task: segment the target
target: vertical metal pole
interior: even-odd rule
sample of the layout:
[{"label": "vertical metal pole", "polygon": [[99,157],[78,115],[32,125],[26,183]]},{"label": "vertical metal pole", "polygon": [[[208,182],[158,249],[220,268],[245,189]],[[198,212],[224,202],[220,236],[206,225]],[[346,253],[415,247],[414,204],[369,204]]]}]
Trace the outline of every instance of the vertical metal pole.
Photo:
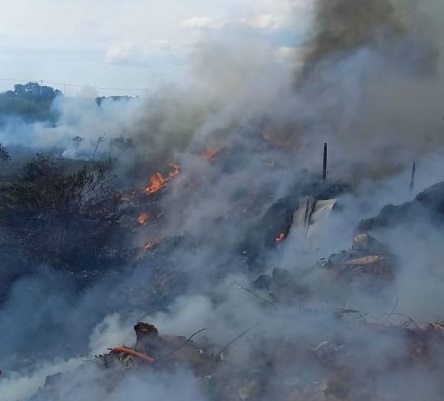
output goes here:
[{"label": "vertical metal pole", "polygon": [[326,180],[327,176],[327,170],[328,152],[328,147],[327,143],[324,143],[323,161],[323,170],[322,179],[325,180]]},{"label": "vertical metal pole", "polygon": [[415,179],[416,169],[416,164],[414,161],[412,164],[411,174],[410,185],[410,190],[411,192],[414,188]]}]

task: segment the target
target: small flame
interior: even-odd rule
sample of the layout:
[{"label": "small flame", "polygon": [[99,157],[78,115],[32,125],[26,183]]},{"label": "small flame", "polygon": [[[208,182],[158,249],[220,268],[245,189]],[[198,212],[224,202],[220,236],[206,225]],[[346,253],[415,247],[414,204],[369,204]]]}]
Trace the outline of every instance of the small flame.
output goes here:
[{"label": "small flame", "polygon": [[149,215],[146,213],[141,213],[138,218],[137,221],[140,225],[143,225],[147,223],[149,218]]},{"label": "small flame", "polygon": [[167,183],[169,181],[177,175],[179,174],[180,170],[180,166],[176,164],[171,164],[172,170],[168,175],[169,176],[164,177],[161,173],[157,173],[151,176],[150,179],[150,186],[149,186],[145,189],[146,193],[152,194],[157,192],[164,187]]},{"label": "small flame", "polygon": [[286,238],[286,236],[284,232],[277,234],[276,240],[275,238],[276,243],[282,243]]}]

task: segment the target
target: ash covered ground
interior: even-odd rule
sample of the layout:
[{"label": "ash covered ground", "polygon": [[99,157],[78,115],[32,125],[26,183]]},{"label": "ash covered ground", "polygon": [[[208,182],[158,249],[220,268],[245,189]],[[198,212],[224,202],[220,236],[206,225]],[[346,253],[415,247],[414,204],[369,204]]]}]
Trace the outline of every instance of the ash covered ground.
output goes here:
[{"label": "ash covered ground", "polygon": [[[11,158],[3,157],[0,187],[0,369],[0,397],[1,401],[170,399],[193,400],[441,400],[443,396],[444,308],[443,240],[444,208],[442,73],[442,4],[436,1],[354,0],[317,0],[310,9],[310,28],[291,68],[273,59],[259,37],[209,37],[198,45],[192,86],[162,87],[157,98],[86,100],[56,97],[51,107],[57,114],[57,122],[33,122],[3,118],[0,137]],[[328,170],[323,178],[323,143],[328,143]]]}]

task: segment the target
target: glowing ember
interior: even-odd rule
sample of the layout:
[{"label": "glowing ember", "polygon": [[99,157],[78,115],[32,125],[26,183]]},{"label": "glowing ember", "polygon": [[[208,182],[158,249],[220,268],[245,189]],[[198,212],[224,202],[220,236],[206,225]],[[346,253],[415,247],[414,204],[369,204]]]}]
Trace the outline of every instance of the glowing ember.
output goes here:
[{"label": "glowing ember", "polygon": [[283,233],[279,233],[276,238],[275,241],[278,243],[280,243],[284,241],[286,237],[285,234],[286,233],[281,232]]},{"label": "glowing ember", "polygon": [[141,213],[138,218],[137,221],[138,223],[142,225],[147,223],[149,218],[148,214],[144,213]]},{"label": "glowing ember", "polygon": [[161,174],[162,173],[157,173],[150,177],[150,186],[149,186],[145,189],[146,193],[150,193],[149,194],[158,192],[161,189],[173,178],[178,174],[180,170],[180,166],[176,164],[171,164],[172,170],[166,177]]}]

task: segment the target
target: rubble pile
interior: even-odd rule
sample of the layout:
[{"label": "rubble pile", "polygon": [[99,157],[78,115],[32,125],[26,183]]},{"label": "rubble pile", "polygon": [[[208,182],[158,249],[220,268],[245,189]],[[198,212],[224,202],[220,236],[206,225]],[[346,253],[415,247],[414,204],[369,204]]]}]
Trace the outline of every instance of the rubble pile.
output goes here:
[{"label": "rubble pile", "polygon": [[[125,349],[126,348],[113,348],[110,353],[98,357],[103,366],[107,368],[120,369],[127,369],[135,365],[154,369],[168,369],[177,364],[184,364],[198,375],[204,375],[214,369],[216,364],[219,362],[216,358],[211,356],[192,341],[182,336],[160,336],[156,327],[147,323],[139,322],[134,328],[137,339],[134,347]],[[139,353],[136,355],[131,355],[131,350],[135,350]]]},{"label": "rubble pile", "polygon": [[[250,360],[248,366],[238,366],[230,356],[237,351],[213,353],[200,346],[189,337],[160,335],[153,325],[140,322],[134,327],[137,339],[133,347],[115,347],[107,354],[101,355],[91,362],[108,372],[108,389],[110,393],[125,376],[135,372],[148,376],[187,368],[196,378],[203,394],[211,400],[258,400],[273,399],[287,401],[315,401],[366,400],[370,401],[415,400],[425,393],[429,401],[442,399],[440,394],[416,388],[416,381],[403,383],[404,388],[399,388],[396,379],[406,375],[417,375],[420,382],[425,376],[433,390],[444,391],[441,378],[444,371],[441,355],[444,345],[444,323],[439,322],[418,326],[413,322],[407,322],[403,325],[393,325],[386,322],[371,323],[361,319],[350,318],[350,311],[341,311],[333,315],[320,311],[300,312],[300,318],[308,318],[311,323],[292,337],[278,340],[259,336],[258,342],[251,338]],[[62,374],[48,378],[40,395],[49,400],[57,400],[58,381],[64,379]],[[335,322],[333,331],[324,331],[326,321]],[[410,393],[413,398],[406,398]]]},{"label": "rubble pile", "polygon": [[347,278],[353,280],[363,276],[367,276],[374,280],[389,280],[393,278],[394,272],[396,265],[395,257],[392,255],[387,247],[367,233],[363,232],[354,235],[352,249],[330,256],[329,258],[323,259],[319,262],[321,266],[332,272],[335,276]]}]

